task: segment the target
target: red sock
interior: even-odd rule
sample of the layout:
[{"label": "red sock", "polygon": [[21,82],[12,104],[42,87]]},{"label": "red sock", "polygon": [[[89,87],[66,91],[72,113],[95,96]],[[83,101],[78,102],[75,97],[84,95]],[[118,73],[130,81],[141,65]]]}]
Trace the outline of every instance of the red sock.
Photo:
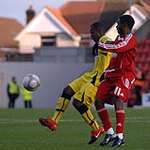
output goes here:
[{"label": "red sock", "polygon": [[102,121],[105,132],[106,131],[112,127],[111,121],[110,121],[108,112],[106,108],[103,108],[99,110],[98,113],[98,114]]},{"label": "red sock", "polygon": [[124,132],[124,128],[125,116],[125,111],[123,110],[117,110],[116,113],[116,133],[123,133]]}]

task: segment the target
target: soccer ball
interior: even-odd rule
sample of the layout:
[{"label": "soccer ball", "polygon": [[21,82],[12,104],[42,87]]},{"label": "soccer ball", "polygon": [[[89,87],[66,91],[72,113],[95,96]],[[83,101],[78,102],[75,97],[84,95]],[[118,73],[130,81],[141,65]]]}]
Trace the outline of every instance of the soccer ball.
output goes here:
[{"label": "soccer ball", "polygon": [[38,76],[34,74],[27,74],[23,79],[22,86],[23,84],[23,87],[29,91],[36,91],[40,85],[40,80]]}]

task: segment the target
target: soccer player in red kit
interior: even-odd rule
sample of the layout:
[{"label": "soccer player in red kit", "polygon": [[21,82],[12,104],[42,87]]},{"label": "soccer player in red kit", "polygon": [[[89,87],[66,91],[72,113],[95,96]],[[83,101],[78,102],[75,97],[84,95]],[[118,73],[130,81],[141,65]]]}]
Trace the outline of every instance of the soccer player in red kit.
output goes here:
[{"label": "soccer player in red kit", "polygon": [[[102,121],[106,134],[103,141],[99,144],[102,146],[106,145],[110,142],[113,142],[112,147],[118,147],[124,144],[124,130],[125,114],[124,105],[128,100],[128,98],[129,92],[132,87],[135,80],[135,62],[136,42],[135,37],[131,32],[133,26],[135,22],[133,18],[129,15],[124,15],[118,18],[116,29],[117,28],[119,34],[114,42],[104,43],[99,43],[98,47],[106,51],[112,52],[113,54],[110,64],[108,68],[105,72],[103,81],[100,85],[97,92],[96,97],[95,106],[98,113],[98,115]],[[112,125],[106,108],[105,107],[105,103],[114,104],[115,108],[116,116],[116,135],[112,127]]]}]

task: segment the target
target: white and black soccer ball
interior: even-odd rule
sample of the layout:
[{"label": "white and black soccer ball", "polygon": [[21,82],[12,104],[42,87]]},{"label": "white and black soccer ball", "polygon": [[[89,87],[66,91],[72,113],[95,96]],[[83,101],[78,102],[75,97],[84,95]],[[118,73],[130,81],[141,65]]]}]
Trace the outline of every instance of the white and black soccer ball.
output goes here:
[{"label": "white and black soccer ball", "polygon": [[23,79],[22,83],[23,87],[29,91],[36,91],[40,85],[40,80],[38,76],[34,74],[27,74]]}]

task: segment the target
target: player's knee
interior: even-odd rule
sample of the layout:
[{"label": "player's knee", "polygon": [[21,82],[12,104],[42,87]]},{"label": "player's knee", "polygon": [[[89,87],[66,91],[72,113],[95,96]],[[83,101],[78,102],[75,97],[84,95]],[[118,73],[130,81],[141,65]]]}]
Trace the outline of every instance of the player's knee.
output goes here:
[{"label": "player's knee", "polygon": [[72,103],[73,105],[76,109],[81,115],[87,111],[88,109],[88,107],[86,105],[79,101],[75,99],[74,99]]},{"label": "player's knee", "polygon": [[68,86],[64,88],[63,91],[63,92],[61,97],[63,97],[69,100],[71,100],[72,97],[75,93],[71,87],[69,86]]},{"label": "player's knee", "polygon": [[104,102],[97,99],[96,99],[94,104],[97,111],[98,110],[104,108]]}]

